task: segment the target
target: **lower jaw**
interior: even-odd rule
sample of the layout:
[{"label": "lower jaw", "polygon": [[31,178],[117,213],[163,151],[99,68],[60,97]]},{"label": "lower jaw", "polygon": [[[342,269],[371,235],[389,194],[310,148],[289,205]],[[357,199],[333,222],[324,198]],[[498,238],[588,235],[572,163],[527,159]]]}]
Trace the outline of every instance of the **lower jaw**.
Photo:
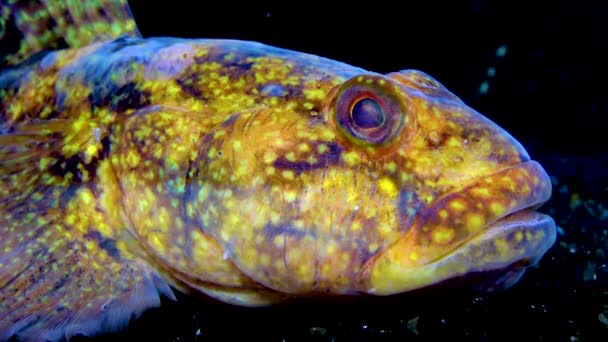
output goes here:
[{"label": "lower jaw", "polygon": [[451,265],[454,269],[454,277],[478,288],[489,290],[508,288],[517,283],[524,273],[527,267],[536,264],[554,243],[556,239],[556,230],[554,221],[551,217],[534,211],[524,210],[510,215],[492,224],[481,233],[471,239],[448,255],[434,263],[437,267]]},{"label": "lower jaw", "polygon": [[505,288],[515,284],[521,277],[527,267],[536,263],[554,243],[556,238],[555,224],[552,218],[546,215],[529,210],[525,210],[511,214],[493,223],[478,234],[468,240],[448,254],[429,263],[413,267],[398,267],[382,275],[382,283],[373,284],[362,291],[377,295],[389,295],[408,291],[430,286],[456,279],[486,279],[478,286],[486,289]]}]

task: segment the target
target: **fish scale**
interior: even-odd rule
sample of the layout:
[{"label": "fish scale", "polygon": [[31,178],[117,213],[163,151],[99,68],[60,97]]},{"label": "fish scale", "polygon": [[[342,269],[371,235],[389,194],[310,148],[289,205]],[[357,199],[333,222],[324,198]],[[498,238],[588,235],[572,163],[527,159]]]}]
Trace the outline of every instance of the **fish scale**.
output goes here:
[{"label": "fish scale", "polygon": [[318,56],[247,41],[219,39],[142,38],[139,34],[125,1],[61,2],[3,1],[2,24],[13,22],[25,37],[18,51],[6,58],[0,82],[0,338],[59,340],[117,330],[147,309],[160,305],[161,295],[175,300],[174,291],[201,293],[227,303],[246,306],[272,305],[296,297],[353,295],[393,295],[469,274],[488,272],[494,275],[487,289],[505,288],[515,284],[528,266],[535,264],[555,241],[555,224],[550,217],[533,211],[551,196],[550,182],[544,170],[511,135],[473,109],[423,71],[404,70],[383,75]]}]

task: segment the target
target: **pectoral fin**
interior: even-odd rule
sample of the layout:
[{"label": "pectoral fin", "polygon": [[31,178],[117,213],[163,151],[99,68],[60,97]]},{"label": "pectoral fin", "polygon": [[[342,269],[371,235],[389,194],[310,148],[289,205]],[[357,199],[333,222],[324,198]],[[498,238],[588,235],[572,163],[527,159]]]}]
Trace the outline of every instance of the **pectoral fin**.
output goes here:
[{"label": "pectoral fin", "polygon": [[[130,318],[151,307],[159,306],[161,294],[174,298],[170,287],[142,257],[143,253],[130,233],[122,202],[122,194],[106,152],[87,155],[83,147],[97,139],[82,132],[66,140],[65,127],[57,118],[44,123],[34,123],[11,126],[11,133],[0,135],[0,341],[16,337],[25,340],[62,340],[78,334],[88,335],[115,330],[127,324]],[[109,137],[101,136],[101,141],[107,141],[105,149],[111,149]],[[75,151],[65,150],[66,145],[74,147]]]}]

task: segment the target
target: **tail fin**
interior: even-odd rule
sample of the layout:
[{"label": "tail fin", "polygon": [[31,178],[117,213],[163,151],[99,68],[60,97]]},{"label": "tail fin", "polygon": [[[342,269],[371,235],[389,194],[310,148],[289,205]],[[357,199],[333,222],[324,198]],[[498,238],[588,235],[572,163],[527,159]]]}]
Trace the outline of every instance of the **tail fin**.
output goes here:
[{"label": "tail fin", "polygon": [[[71,0],[0,0],[0,43],[4,46],[9,46],[11,41],[20,42],[14,51],[4,51],[5,56],[2,64],[13,65],[21,62],[42,51],[69,47],[73,48],[80,47],[99,41],[110,40],[125,35],[140,37],[134,20],[126,0],[93,0],[89,1]],[[21,33],[21,37],[10,36]]]}]

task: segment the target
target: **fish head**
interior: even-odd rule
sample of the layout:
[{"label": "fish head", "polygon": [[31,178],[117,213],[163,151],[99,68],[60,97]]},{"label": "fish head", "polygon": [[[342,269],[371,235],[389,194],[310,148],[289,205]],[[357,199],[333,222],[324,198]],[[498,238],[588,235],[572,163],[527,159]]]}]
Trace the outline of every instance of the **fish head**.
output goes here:
[{"label": "fish head", "polygon": [[[278,291],[297,294],[310,292],[392,294],[423,287],[466,274],[534,263],[555,241],[555,225],[551,218],[533,211],[550,197],[551,185],[547,174],[537,162],[532,161],[520,143],[494,123],[466,105],[434,79],[420,71],[406,70],[392,74],[361,73],[335,83],[324,92],[318,84],[291,92],[302,94],[309,99],[282,100],[252,111],[239,112],[221,126],[203,142],[191,176],[189,212],[205,231],[214,236],[240,270],[260,284]],[[520,271],[504,276],[500,283],[505,286],[518,280]]]},{"label": "fish head", "polygon": [[[357,81],[344,92],[356,92],[355,96],[340,94],[334,105],[334,124],[344,132],[344,140],[362,142],[370,157],[396,164],[395,173],[389,178],[397,198],[410,197],[395,202],[402,217],[410,217],[401,237],[368,259],[357,276],[356,282],[359,290],[373,294],[394,294],[426,286],[469,274],[498,272],[499,276],[484,285],[486,289],[507,288],[518,281],[527,267],[536,263],[554,243],[556,238],[555,224],[552,217],[534,211],[551,197],[551,181],[542,166],[531,159],[522,145],[503,129],[470,107],[430,76],[417,70],[405,70],[382,77],[374,77]],[[376,149],[372,136],[358,124],[356,115],[379,112],[376,108],[364,111],[356,106],[368,98],[378,104],[385,116],[395,115],[393,127],[397,130],[381,140],[380,148]],[[374,89],[369,95],[366,89]]]}]

